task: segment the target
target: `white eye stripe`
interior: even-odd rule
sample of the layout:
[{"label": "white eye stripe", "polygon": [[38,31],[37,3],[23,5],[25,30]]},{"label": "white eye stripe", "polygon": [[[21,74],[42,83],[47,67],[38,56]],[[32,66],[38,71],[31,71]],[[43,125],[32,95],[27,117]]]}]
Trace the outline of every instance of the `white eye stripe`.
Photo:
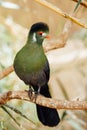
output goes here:
[{"label": "white eye stripe", "polygon": [[37,41],[36,37],[36,33],[34,33],[33,36],[33,41],[36,42]]}]

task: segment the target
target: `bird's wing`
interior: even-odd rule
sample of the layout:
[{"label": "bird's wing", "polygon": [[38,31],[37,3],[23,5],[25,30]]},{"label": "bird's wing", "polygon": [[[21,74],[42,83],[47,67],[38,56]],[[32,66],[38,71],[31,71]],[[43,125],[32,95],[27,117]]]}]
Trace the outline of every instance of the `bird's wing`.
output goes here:
[{"label": "bird's wing", "polygon": [[43,69],[46,75],[47,83],[49,80],[50,74],[50,70],[48,60],[47,60],[45,64],[44,69]]}]

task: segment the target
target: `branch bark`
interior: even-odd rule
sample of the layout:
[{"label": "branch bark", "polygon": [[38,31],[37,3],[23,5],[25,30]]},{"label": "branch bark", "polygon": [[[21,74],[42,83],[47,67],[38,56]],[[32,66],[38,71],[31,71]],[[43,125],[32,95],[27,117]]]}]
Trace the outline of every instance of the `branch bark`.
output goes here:
[{"label": "branch bark", "polygon": [[18,99],[27,101],[32,102],[38,104],[42,106],[45,106],[50,108],[61,109],[78,110],[87,110],[87,101],[78,101],[80,100],[74,101],[68,101],[64,100],[66,101],[60,100],[49,98],[47,98],[41,95],[37,95],[36,101],[34,97],[36,96],[35,95],[33,92],[33,96],[32,101],[30,99],[28,95],[28,91],[10,91],[5,93],[4,93],[0,95],[0,105],[4,105],[5,104],[9,101],[13,99]]}]

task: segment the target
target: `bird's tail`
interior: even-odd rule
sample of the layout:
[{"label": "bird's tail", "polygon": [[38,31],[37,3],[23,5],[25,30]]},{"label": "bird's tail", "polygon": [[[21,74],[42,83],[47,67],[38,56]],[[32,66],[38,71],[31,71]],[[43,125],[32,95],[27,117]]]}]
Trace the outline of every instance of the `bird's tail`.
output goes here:
[{"label": "bird's tail", "polygon": [[[36,105],[37,109],[37,114],[39,119],[42,123],[42,124],[52,127],[57,125],[60,121],[60,119],[57,111],[56,110],[56,109],[49,108],[38,105]],[[49,90],[48,85],[44,85],[46,86],[41,87],[40,94],[44,95],[45,97],[49,97],[50,99],[51,96],[49,92]]]}]

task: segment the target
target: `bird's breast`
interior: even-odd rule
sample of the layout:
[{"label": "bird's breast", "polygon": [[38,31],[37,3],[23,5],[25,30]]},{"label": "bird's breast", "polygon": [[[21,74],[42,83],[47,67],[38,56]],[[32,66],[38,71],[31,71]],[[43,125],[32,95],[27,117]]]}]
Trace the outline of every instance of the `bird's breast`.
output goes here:
[{"label": "bird's breast", "polygon": [[33,47],[24,47],[16,56],[14,63],[14,67],[17,74],[24,74],[24,75],[32,73],[32,72],[35,73],[43,69],[44,65],[45,65],[47,60],[42,48],[43,47],[38,47],[33,45]]}]

